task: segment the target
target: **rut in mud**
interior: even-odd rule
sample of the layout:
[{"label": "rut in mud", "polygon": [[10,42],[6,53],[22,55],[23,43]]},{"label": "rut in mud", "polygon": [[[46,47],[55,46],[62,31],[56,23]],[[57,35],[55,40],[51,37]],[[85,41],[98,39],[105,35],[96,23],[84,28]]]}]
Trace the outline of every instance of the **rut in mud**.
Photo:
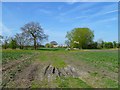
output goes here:
[{"label": "rut in mud", "polygon": [[38,63],[34,63],[30,65],[28,66],[30,67],[26,67],[22,72],[17,74],[13,80],[12,80],[8,83],[7,83],[6,87],[12,87],[15,88],[13,87],[20,88],[29,88],[31,86],[31,82],[34,80],[36,72],[37,72],[37,68],[39,64]]},{"label": "rut in mud", "polygon": [[32,81],[42,79],[44,82],[45,78],[48,82],[51,81],[52,81],[56,79],[56,77],[64,77],[62,76],[67,77],[71,76],[73,77],[77,77],[79,76],[75,68],[69,65],[65,66],[67,67],[61,68],[55,67],[52,65],[51,64],[47,65],[43,68],[42,67],[43,65],[39,62],[35,62],[31,64],[22,71],[19,73],[17,73],[15,77],[13,78],[15,79],[13,79],[7,83],[5,87],[11,87],[22,88],[20,87],[25,88],[30,88],[32,83]]}]

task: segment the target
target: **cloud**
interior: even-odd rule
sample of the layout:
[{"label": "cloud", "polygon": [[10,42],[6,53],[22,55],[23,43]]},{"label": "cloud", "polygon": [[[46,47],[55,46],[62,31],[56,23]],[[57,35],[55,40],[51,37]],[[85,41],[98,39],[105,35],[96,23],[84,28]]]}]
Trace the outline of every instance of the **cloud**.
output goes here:
[{"label": "cloud", "polygon": [[114,18],[111,18],[103,20],[99,20],[98,22],[100,23],[104,22],[108,22],[117,20],[117,17],[112,17]]},{"label": "cloud", "polygon": [[77,17],[73,18],[75,19],[82,19],[87,17],[89,16],[79,16]]},{"label": "cloud", "polygon": [[4,36],[12,36],[12,30],[10,29],[6,26],[0,22],[0,28],[2,29],[0,33],[1,34]]},{"label": "cloud", "polygon": [[94,5],[96,4],[94,3],[85,3],[78,6],[72,8],[74,9],[72,9],[68,10],[68,11],[60,13],[61,16],[70,15],[68,14],[80,11],[85,10],[89,8]]},{"label": "cloud", "polygon": [[[105,5],[101,7],[96,7],[96,12],[95,11],[92,15],[88,15],[88,17],[92,17],[99,16],[103,15],[110,14],[114,13],[118,11],[117,6],[116,5],[118,4],[112,4],[108,5]],[[95,7],[91,8],[84,12],[88,13],[91,13],[95,8],[93,8]],[[113,8],[114,8],[114,9],[113,10]],[[111,11],[111,9],[112,9],[112,10]]]},{"label": "cloud", "polygon": [[113,11],[108,11],[108,12],[101,14],[103,15],[112,13],[117,12],[119,11],[117,10],[111,10]]},{"label": "cloud", "polygon": [[[119,11],[117,10],[111,10],[113,11],[101,12],[91,15],[92,17],[104,15],[113,13]],[[88,17],[89,17],[89,16],[88,15]]]},{"label": "cloud", "polygon": [[46,14],[51,14],[51,11],[50,10],[40,9],[39,8],[39,12]]},{"label": "cloud", "polygon": [[[82,20],[82,22],[88,22],[94,20],[95,22],[99,20],[93,18],[96,18],[101,17],[103,15],[111,14],[117,12],[118,11],[116,7],[114,6],[118,4],[112,3],[114,4],[106,4],[99,7],[95,7],[97,8],[94,7],[100,4],[101,5],[100,3],[83,3],[75,7],[72,7],[74,8],[65,12],[61,12],[57,17],[56,15],[56,19],[60,22],[64,23],[69,22],[74,22],[76,20]],[[70,16],[70,14],[76,13],[77,11],[78,15],[77,13],[75,16]],[[108,18],[104,18],[105,21],[104,22],[108,21],[106,19]],[[112,20],[116,20],[112,18],[113,19],[110,18],[110,22]],[[78,13],[78,11],[82,11],[80,12]]]}]

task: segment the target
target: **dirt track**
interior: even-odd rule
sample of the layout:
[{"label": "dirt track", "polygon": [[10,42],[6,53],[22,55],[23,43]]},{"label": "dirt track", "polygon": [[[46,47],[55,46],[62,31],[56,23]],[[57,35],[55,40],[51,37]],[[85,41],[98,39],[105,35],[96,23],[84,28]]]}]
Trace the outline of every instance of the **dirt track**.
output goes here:
[{"label": "dirt track", "polygon": [[[117,77],[118,79],[117,73],[113,72],[109,72],[106,70],[102,68],[95,68],[95,67],[90,65],[90,64],[83,61],[74,61],[74,57],[69,55],[70,56],[62,54],[57,55],[59,59],[59,57],[65,61],[66,65],[66,66],[62,68],[56,67],[58,66],[53,66],[51,62],[49,61],[41,61],[42,58],[39,58],[39,55],[41,55],[41,53],[38,53],[38,55],[34,55],[34,57],[28,57],[22,60],[16,61],[12,61],[10,64],[3,66],[3,87],[14,88],[29,88],[33,87],[33,83],[37,83],[38,86],[36,87],[42,87],[46,86],[47,87],[51,87],[53,88],[58,87],[57,84],[53,83],[53,81],[57,78],[55,77],[60,77],[62,76],[67,77],[71,77],[71,75],[74,79],[76,77],[83,81],[88,85],[92,87],[98,88],[105,87],[105,85],[102,80],[103,79],[108,78],[113,80],[117,82]],[[46,57],[49,57],[51,61],[52,56],[53,58],[53,53],[49,52],[49,55],[48,53],[44,53]],[[93,73],[97,74],[94,76],[90,75]],[[55,55],[54,57],[56,57]]]}]

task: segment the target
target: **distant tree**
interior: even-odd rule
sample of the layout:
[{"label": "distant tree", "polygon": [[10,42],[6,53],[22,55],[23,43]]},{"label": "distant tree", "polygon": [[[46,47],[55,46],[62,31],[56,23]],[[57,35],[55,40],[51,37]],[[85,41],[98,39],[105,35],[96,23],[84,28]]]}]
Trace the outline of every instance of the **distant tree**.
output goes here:
[{"label": "distant tree", "polygon": [[11,40],[9,44],[10,48],[15,49],[17,48],[17,43],[15,39],[11,38]]},{"label": "distant tree", "polygon": [[19,33],[21,34],[16,34],[15,37],[17,43],[21,50],[22,49],[23,49],[25,41],[24,42],[24,37],[23,33]]},{"label": "distant tree", "polygon": [[3,37],[4,36],[0,35],[0,45],[2,45],[2,41]]},{"label": "distant tree", "polygon": [[88,43],[87,49],[97,49],[98,43],[97,42],[93,42],[89,44]]},{"label": "distant tree", "polygon": [[97,48],[100,49],[104,48],[104,41],[101,39],[99,39],[97,43]]},{"label": "distant tree", "polygon": [[50,43],[46,43],[45,46],[46,48],[50,48],[51,47]]},{"label": "distant tree", "polygon": [[117,43],[117,48],[120,48],[120,42]]},{"label": "distant tree", "polygon": [[66,40],[65,43],[67,46],[68,47],[70,47],[70,41],[68,40]]},{"label": "distant tree", "polygon": [[71,47],[80,48],[82,49],[85,45],[86,46],[93,41],[94,35],[93,31],[92,31],[88,28],[74,28],[72,31],[68,32],[67,33],[66,38],[70,41],[70,45]]},{"label": "distant tree", "polygon": [[116,48],[117,46],[117,42],[115,41],[113,41],[113,47]]},{"label": "distant tree", "polygon": [[44,33],[44,32],[40,25],[38,24],[40,23],[31,22],[26,24],[22,27],[21,26],[21,30],[24,31],[22,32],[28,34],[28,38],[34,41],[34,49],[37,49],[37,44],[38,42],[43,40],[47,40],[48,36],[45,34]]},{"label": "distant tree", "polygon": [[2,47],[5,49],[7,49],[9,46],[9,42],[10,38],[6,36],[7,37],[3,37],[3,43]]},{"label": "distant tree", "polygon": [[29,37],[28,34],[24,33],[19,33],[18,35],[18,32],[15,36],[15,39],[17,43],[20,48],[21,49],[22,49],[26,46],[30,46],[30,45],[32,42],[33,41],[29,38],[27,37]]},{"label": "distant tree", "polygon": [[111,42],[105,42],[104,44],[105,48],[113,48],[113,43]]}]

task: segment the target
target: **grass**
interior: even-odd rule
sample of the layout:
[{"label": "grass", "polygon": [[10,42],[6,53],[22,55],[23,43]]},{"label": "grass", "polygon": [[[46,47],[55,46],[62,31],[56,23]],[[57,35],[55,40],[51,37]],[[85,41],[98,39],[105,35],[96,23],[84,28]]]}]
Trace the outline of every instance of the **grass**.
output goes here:
[{"label": "grass", "polygon": [[63,77],[62,78],[58,78],[56,79],[56,83],[58,83],[58,88],[77,88],[75,87],[80,88],[92,88],[84,82],[78,78],[66,77],[67,78]]},{"label": "grass", "polygon": [[91,86],[90,86],[83,81],[78,78],[66,77],[62,77],[60,78],[58,77],[54,80],[49,82],[46,80],[42,81],[41,83],[39,82],[40,83],[36,82],[37,81],[32,82],[32,88],[39,88],[37,87],[44,88],[42,87],[47,88],[53,88],[51,87],[58,88],[67,88],[65,89],[70,88],[77,88],[75,87],[80,88],[91,88]]},{"label": "grass", "polygon": [[[114,73],[118,73],[118,51],[116,50],[111,50],[113,51],[107,50],[101,50],[97,51],[87,50],[67,51],[64,50],[66,49],[55,48],[49,49],[51,48],[44,49],[46,48],[41,48],[41,49],[34,51],[36,50],[3,50],[2,53],[2,63],[4,64],[8,62],[11,62],[15,60],[21,60],[22,56],[24,59],[24,56],[29,55],[29,56],[33,54],[33,53],[37,53],[39,55],[33,57],[35,58],[31,61],[37,60],[41,62],[41,63],[43,62],[48,64],[52,64],[55,67],[62,68],[69,64],[75,65],[77,67],[81,68],[81,66],[79,66],[79,64],[83,62],[87,64],[86,65],[96,69],[98,69],[98,72],[95,71],[90,73],[89,74],[88,78],[91,78],[91,82],[92,81],[96,78],[97,78],[95,84],[99,84],[97,86],[107,88],[114,88],[118,87],[117,81],[114,80],[106,76],[104,76],[101,74],[100,74],[99,70],[106,70],[106,71]],[[57,84],[57,87],[62,88],[90,88],[95,86],[94,84],[92,87],[90,80],[89,82],[86,78],[83,82],[80,78],[65,77],[67,78],[62,77],[61,79],[59,78],[52,82],[52,84]],[[32,86],[33,87],[49,87],[48,82],[46,81],[42,82],[40,85],[33,81],[34,82]],[[85,82],[84,82],[85,80],[87,81]],[[77,65],[78,64],[78,67]]]},{"label": "grass", "polygon": [[[59,56],[64,52],[62,51],[48,51],[42,52],[44,51],[39,51],[40,54],[38,58],[41,58],[39,60],[44,62],[48,62],[54,66],[57,67],[61,68],[66,66],[66,64],[62,56]],[[57,52],[57,53],[56,54],[56,52]]]},{"label": "grass", "polygon": [[105,70],[106,69],[110,71],[117,72],[118,70],[118,51],[116,50],[112,51],[102,51],[88,52],[76,52],[72,53],[73,55],[76,59],[77,61],[78,59],[81,60],[88,62],[93,65],[97,68],[102,68],[103,66]]},{"label": "grass", "polygon": [[5,64],[9,62],[10,61],[17,60],[25,56],[33,54],[32,53],[32,51],[24,50],[2,50],[2,64]]}]

